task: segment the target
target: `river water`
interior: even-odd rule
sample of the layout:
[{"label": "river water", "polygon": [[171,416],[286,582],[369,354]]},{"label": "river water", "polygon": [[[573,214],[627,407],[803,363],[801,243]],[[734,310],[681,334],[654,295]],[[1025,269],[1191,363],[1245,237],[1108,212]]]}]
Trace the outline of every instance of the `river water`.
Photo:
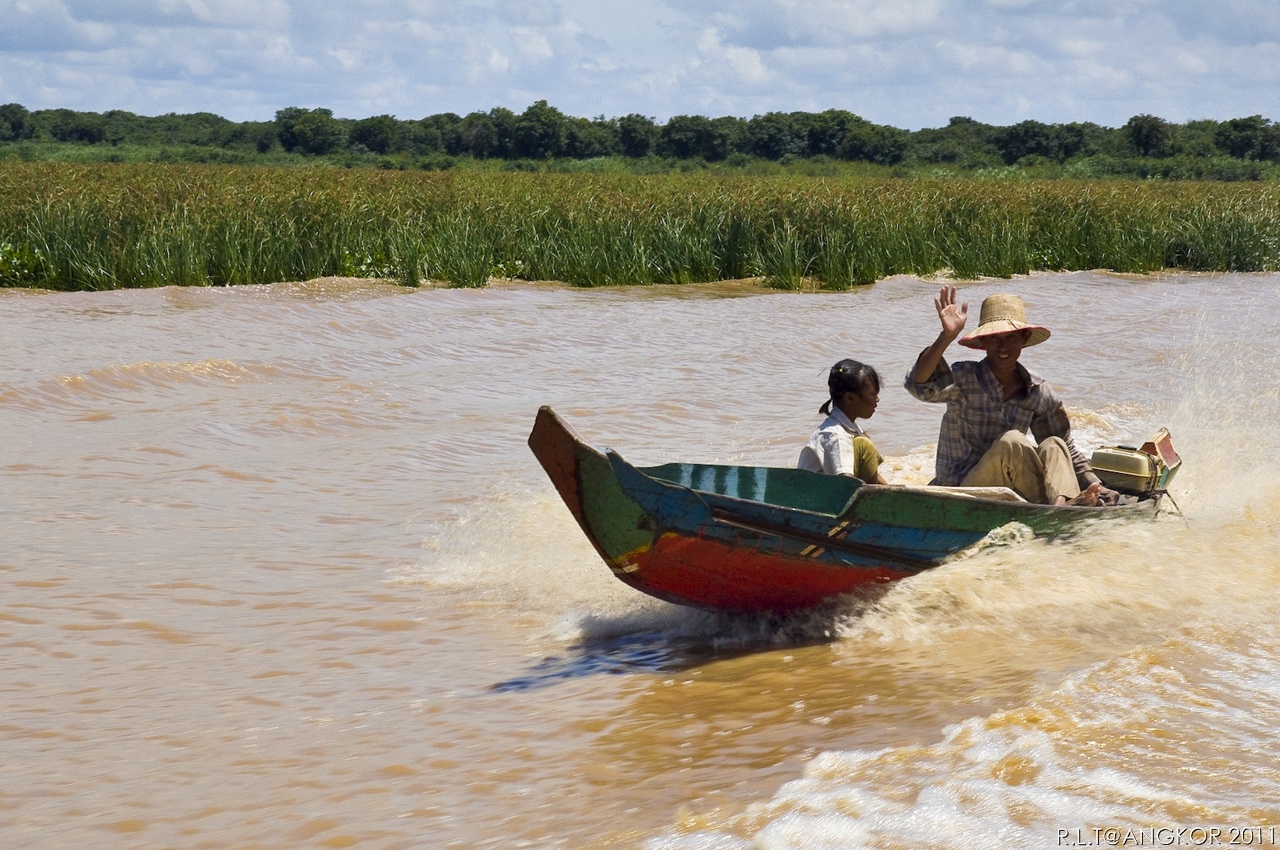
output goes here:
[{"label": "river water", "polygon": [[0,458],[0,846],[20,848],[800,848],[1039,847],[1219,837],[1267,847],[1280,841],[1280,471],[1276,275],[1124,277],[1089,273],[960,283],[974,322],[983,295],[1013,290],[1054,337],[1023,355],[1067,400],[1081,448],[1140,440],[1166,425],[1185,460],[1172,491],[1181,514],[1100,531],[1070,543],[1031,540],[995,548],[895,585],[885,596],[785,619],[721,617],[652,601],[616,581],[583,538],[524,443],[539,405],[551,404],[589,440],[643,465],[678,460],[790,465],[819,418],[827,366],[845,355],[871,361],[886,378],[878,414],[866,423],[897,483],[928,479],[940,411],[899,389],[913,356],[936,334],[935,282],[902,277],[843,294],[771,293],[736,285],[585,290],[529,285],[417,291],[350,281],[95,293],[0,292]]}]

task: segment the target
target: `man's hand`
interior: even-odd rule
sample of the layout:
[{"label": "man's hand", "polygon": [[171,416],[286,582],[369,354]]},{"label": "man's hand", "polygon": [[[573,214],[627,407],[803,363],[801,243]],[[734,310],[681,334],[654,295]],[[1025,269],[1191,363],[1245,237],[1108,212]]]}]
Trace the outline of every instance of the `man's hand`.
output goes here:
[{"label": "man's hand", "polygon": [[942,287],[939,296],[933,301],[943,328],[937,339],[920,354],[911,372],[911,379],[917,384],[923,384],[931,379],[943,357],[944,352],[964,328],[967,316],[967,302],[957,305],[955,287],[947,285]]},{"label": "man's hand", "polygon": [[942,326],[942,332],[950,340],[954,340],[963,331],[967,318],[967,302],[956,304],[956,287],[949,285],[944,285],[941,289],[939,296],[933,300]]}]

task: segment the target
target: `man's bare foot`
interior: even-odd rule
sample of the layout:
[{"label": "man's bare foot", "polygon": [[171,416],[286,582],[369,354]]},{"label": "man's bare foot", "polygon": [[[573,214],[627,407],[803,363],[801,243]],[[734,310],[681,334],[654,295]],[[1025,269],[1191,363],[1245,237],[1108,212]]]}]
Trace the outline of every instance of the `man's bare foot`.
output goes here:
[{"label": "man's bare foot", "polygon": [[1102,495],[1102,489],[1100,483],[1092,483],[1077,496],[1069,500],[1064,496],[1057,497],[1054,504],[1063,505],[1092,507],[1105,505]]}]

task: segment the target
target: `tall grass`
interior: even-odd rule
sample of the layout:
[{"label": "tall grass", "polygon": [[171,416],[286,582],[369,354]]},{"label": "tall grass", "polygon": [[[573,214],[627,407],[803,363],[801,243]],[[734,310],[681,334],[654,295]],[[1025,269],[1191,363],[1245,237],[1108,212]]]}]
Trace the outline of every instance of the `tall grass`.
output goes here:
[{"label": "tall grass", "polygon": [[582,285],[671,284],[760,276],[781,289],[808,286],[844,289],[898,273],[929,274],[945,270],[957,277],[1008,276],[1038,270],[1108,269],[1142,273],[1162,268],[1255,271],[1280,269],[1280,189],[1264,184],[1084,181],[841,180],[812,177],[436,172],[161,165],[88,165],[0,162],[0,285],[72,289],[261,283],[337,275],[481,286],[495,275]]}]

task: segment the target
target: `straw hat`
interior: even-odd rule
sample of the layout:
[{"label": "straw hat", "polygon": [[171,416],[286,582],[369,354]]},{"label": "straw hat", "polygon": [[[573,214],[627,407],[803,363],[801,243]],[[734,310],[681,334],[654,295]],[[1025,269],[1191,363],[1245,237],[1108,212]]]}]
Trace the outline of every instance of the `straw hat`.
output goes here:
[{"label": "straw hat", "polygon": [[987,297],[982,304],[978,328],[958,340],[960,344],[972,348],[981,348],[980,338],[1027,329],[1031,331],[1026,346],[1037,345],[1050,337],[1050,331],[1042,326],[1027,324],[1024,305],[1020,297],[1015,295],[997,294]]}]

